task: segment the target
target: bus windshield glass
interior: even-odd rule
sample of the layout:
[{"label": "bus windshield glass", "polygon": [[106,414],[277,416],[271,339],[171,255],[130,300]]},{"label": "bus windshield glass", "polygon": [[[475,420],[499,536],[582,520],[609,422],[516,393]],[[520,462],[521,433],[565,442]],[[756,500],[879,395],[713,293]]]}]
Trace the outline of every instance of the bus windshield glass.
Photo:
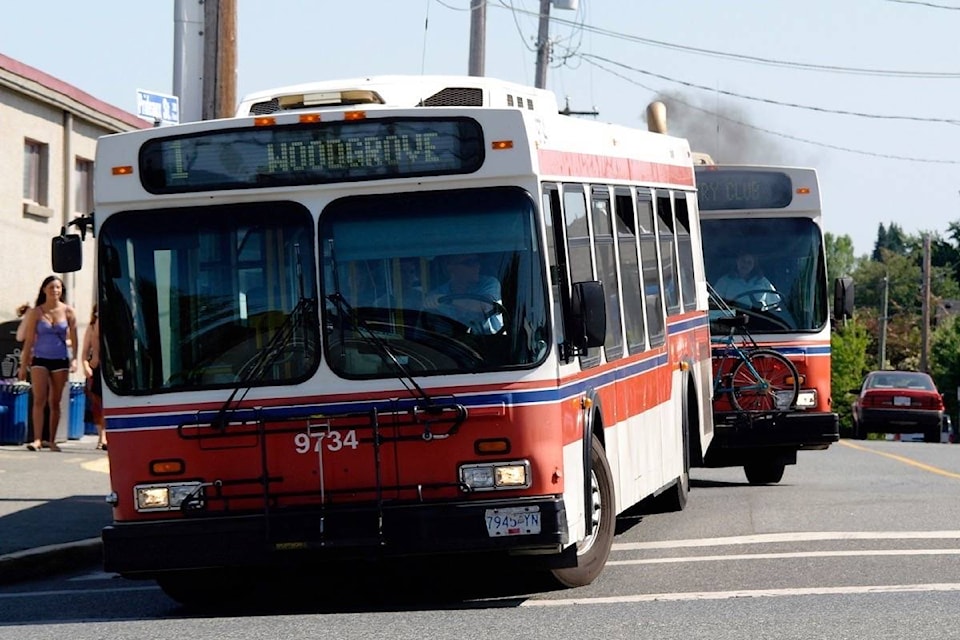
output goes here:
[{"label": "bus windshield glass", "polygon": [[323,294],[325,302],[325,338],[330,367],[343,378],[362,378],[461,373],[530,366],[544,359],[550,345],[546,311],[546,295],[533,202],[527,193],[519,189],[501,188],[349,197],[334,202],[321,213],[320,246],[323,262]]},{"label": "bus windshield glass", "polygon": [[[105,363],[103,368],[108,386],[122,394],[138,394],[190,388],[252,386],[303,381],[314,371],[319,361],[313,224],[308,210],[292,202],[256,203],[118,213],[106,220],[100,233],[100,274],[101,306],[112,310],[104,316]],[[162,220],[162,234],[157,229],[157,220]]]},{"label": "bus windshield glass", "polygon": [[810,218],[788,218],[710,219],[705,215],[701,221],[705,264],[708,283],[732,310],[750,315],[748,330],[768,333],[822,330],[828,319],[825,262],[819,229]]}]

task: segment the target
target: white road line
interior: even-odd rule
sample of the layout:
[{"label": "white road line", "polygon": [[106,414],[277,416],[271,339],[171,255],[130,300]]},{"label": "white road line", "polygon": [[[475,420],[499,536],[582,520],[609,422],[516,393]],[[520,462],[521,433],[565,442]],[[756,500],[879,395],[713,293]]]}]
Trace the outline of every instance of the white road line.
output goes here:
[{"label": "white road line", "polygon": [[934,583],[924,584],[800,588],[755,590],[643,594],[589,598],[579,598],[548,600],[527,600],[521,603],[520,607],[548,607],[582,605],[617,604],[677,601],[718,600],[741,598],[790,597],[813,595],[837,595],[882,594],[914,592],[960,592],[960,583]]},{"label": "white road line", "polygon": [[614,543],[612,551],[621,551],[680,548],[685,547],[700,547],[793,542],[841,540],[869,540],[892,539],[902,540],[913,539],[960,539],[960,531],[941,531],[844,532],[795,532],[760,534],[714,538],[669,540],[637,543]]},{"label": "white road line", "polygon": [[628,565],[657,564],[743,560],[789,559],[794,558],[817,558],[867,556],[913,556],[936,555],[960,555],[960,549],[904,549],[902,550],[869,550],[769,553],[678,557],[626,560],[612,560],[607,562],[607,566]]}]

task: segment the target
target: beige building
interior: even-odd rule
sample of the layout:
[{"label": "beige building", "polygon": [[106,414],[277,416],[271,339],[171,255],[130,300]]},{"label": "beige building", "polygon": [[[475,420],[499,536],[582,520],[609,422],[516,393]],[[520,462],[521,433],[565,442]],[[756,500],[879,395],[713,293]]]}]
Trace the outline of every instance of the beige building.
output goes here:
[{"label": "beige building", "polygon": [[[52,272],[50,250],[52,238],[71,220],[92,210],[94,158],[97,138],[102,135],[152,126],[137,116],[105,103],[68,84],[0,53],[0,230],[0,323],[15,319],[16,306],[36,300],[41,281]],[[78,331],[83,335],[94,299],[94,242],[88,233],[84,248],[84,268],[78,273],[60,274],[66,286],[67,301],[77,309],[79,322]]]}]

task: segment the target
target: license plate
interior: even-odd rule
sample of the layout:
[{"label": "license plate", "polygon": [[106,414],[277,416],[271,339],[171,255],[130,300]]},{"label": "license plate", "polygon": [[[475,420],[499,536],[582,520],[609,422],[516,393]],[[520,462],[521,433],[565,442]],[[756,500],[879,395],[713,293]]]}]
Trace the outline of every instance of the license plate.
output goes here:
[{"label": "license plate", "polygon": [[899,396],[894,396],[893,401],[893,406],[911,406],[911,400],[909,397]]},{"label": "license plate", "polygon": [[496,537],[538,534],[541,530],[541,516],[538,506],[532,507],[515,507],[485,510],[485,519],[488,537]]}]

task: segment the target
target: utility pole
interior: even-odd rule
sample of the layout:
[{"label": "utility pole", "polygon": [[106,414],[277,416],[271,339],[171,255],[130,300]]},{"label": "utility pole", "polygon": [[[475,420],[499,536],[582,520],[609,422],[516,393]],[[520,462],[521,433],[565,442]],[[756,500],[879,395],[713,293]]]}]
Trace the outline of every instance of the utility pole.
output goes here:
[{"label": "utility pole", "polygon": [[550,44],[549,30],[550,8],[553,3],[558,9],[577,10],[578,0],[540,0],[538,32],[536,47],[537,51],[535,77],[535,88],[546,89],[546,76],[550,58],[551,45]]},{"label": "utility pole", "polygon": [[204,47],[202,116],[204,120],[229,117],[234,114],[236,107],[236,0],[207,0],[204,4]]},{"label": "utility pole", "polygon": [[173,93],[178,97],[179,103],[180,122],[194,122],[202,119],[202,107],[204,28],[204,13],[203,0],[175,0],[174,13],[174,72]]},{"label": "utility pole", "polygon": [[880,326],[881,324],[879,343],[879,362],[878,369],[884,369],[886,362],[886,347],[887,325],[888,303],[889,281],[889,275],[886,271],[883,279],[882,306],[880,318]]},{"label": "utility pole", "polygon": [[919,369],[928,373],[929,332],[930,318],[931,293],[930,291],[931,279],[931,241],[929,235],[925,235],[923,239],[923,263],[922,306],[921,349]]},{"label": "utility pole", "polygon": [[549,37],[549,19],[551,0],[540,0],[538,33],[536,45],[537,51],[535,75],[535,87],[543,89],[546,88],[546,76],[549,59],[550,48]]},{"label": "utility pole", "polygon": [[485,76],[485,71],[484,67],[485,61],[486,0],[471,0],[470,41],[468,68],[468,76]]}]

